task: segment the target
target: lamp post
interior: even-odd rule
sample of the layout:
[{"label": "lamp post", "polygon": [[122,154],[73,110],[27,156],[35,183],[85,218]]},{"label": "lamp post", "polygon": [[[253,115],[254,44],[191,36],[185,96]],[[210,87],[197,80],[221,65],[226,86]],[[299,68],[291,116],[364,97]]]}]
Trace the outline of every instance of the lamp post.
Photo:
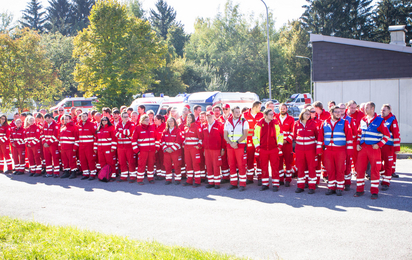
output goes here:
[{"label": "lamp post", "polygon": [[268,71],[269,89],[269,97],[270,101],[272,99],[271,86],[271,77],[270,54],[270,50],[269,33],[268,15],[268,8],[266,4],[263,0],[261,0],[264,4],[266,9],[267,19],[267,45],[268,51]]},{"label": "lamp post", "polygon": [[308,59],[310,63],[310,92],[312,96],[312,99],[314,99],[312,88],[312,62],[310,58],[309,57],[301,56],[296,56],[294,57],[299,58]]}]

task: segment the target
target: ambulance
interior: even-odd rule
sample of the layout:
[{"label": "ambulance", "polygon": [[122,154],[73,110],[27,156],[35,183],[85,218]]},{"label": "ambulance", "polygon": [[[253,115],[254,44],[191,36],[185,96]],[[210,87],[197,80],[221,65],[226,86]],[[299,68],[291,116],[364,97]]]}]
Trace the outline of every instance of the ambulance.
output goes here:
[{"label": "ambulance", "polygon": [[251,108],[254,101],[259,101],[259,96],[252,92],[223,92],[215,91],[213,92],[199,92],[191,94],[187,99],[187,103],[190,105],[192,112],[195,105],[199,105],[202,107],[202,111],[206,111],[206,107],[210,105],[211,106],[229,104],[231,108],[238,106],[242,109],[243,107]]},{"label": "ambulance", "polygon": [[286,104],[290,105],[291,106],[298,106],[296,107],[304,106],[305,104],[309,104],[313,103],[311,94],[307,93],[302,94],[298,93],[294,94],[292,94],[288,100],[287,98]]},{"label": "ambulance", "polygon": [[152,93],[145,93],[147,94],[143,94],[141,98],[138,98],[134,100],[130,106],[134,109],[132,110],[136,112],[139,105],[144,105],[146,109],[145,110],[146,112],[150,110],[153,110],[155,115],[159,114],[164,115],[167,113],[167,109],[170,107],[177,107],[179,108],[184,106],[184,102],[185,98],[184,96],[180,96],[174,97],[164,96],[162,93],[159,97],[155,97]]},{"label": "ambulance", "polygon": [[74,107],[79,108],[84,112],[88,112],[92,110],[93,110],[94,104],[92,103],[97,102],[97,97],[86,98],[82,97],[68,97],[59,102],[57,105],[50,108],[51,111],[56,110],[58,110],[59,107],[63,107],[66,114],[68,114],[71,112],[71,108]]}]

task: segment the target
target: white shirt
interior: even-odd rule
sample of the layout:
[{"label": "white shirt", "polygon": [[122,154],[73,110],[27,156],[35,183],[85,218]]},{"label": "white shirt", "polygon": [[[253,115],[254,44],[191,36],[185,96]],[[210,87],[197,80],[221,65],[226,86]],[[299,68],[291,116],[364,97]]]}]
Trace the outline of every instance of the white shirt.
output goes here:
[{"label": "white shirt", "polygon": [[288,117],[286,115],[284,116],[280,115],[279,118],[280,119],[282,124],[283,124],[284,120]]},{"label": "white shirt", "polygon": [[212,124],[209,124],[208,122],[208,131],[210,134],[211,130],[211,129],[215,122],[215,119]]},{"label": "white shirt", "polygon": [[[245,121],[244,119],[243,126],[242,128],[242,119],[239,117],[237,120],[233,118],[233,126],[232,123],[231,124],[230,120],[227,120],[224,126],[224,131],[226,131],[228,132],[228,136],[230,140],[230,141],[235,142],[243,135],[243,132],[245,130],[249,130],[249,124],[246,119]],[[233,136],[233,134],[235,134],[238,136]],[[242,130],[243,127],[243,131]]]},{"label": "white shirt", "polygon": [[174,128],[173,126],[173,128],[169,128],[169,133],[173,133],[172,132]]}]

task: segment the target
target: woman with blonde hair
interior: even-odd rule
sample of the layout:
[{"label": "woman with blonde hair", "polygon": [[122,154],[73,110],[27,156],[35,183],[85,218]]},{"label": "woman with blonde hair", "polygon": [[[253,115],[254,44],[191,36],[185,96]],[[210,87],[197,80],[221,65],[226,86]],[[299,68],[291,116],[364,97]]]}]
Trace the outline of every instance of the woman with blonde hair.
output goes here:
[{"label": "woman with blonde hair", "polygon": [[175,118],[171,117],[167,119],[166,128],[163,133],[161,141],[161,148],[164,153],[164,162],[166,170],[166,185],[172,184],[172,163],[175,170],[175,183],[176,185],[180,184],[181,180],[181,168],[182,158],[181,151],[183,140],[181,133],[179,129]]},{"label": "woman with blonde hair", "polygon": [[30,169],[30,176],[36,177],[41,176],[42,165],[41,162],[41,149],[40,134],[40,130],[39,126],[37,126],[35,122],[35,118],[31,116],[27,116],[25,122],[26,129],[25,130],[25,142],[27,149],[27,156],[29,161]]}]

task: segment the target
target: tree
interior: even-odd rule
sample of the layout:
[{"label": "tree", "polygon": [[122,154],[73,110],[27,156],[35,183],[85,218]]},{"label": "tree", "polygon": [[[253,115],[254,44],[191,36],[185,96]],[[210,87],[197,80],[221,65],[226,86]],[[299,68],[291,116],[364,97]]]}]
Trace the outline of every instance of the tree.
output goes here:
[{"label": "tree", "polygon": [[53,97],[59,94],[60,88],[60,83],[50,61],[47,57],[46,53],[40,42],[40,35],[35,31],[26,28],[21,30],[16,30],[13,38],[7,34],[0,34],[0,95],[2,99],[2,106],[7,108],[16,107],[20,109],[28,108],[32,109],[32,101],[40,102],[45,105],[52,101]]},{"label": "tree", "polygon": [[74,75],[80,90],[86,92],[86,96],[96,95],[99,99],[98,107],[108,106],[113,107],[131,103],[135,94],[145,91],[153,80],[153,70],[164,64],[162,57],[166,52],[164,45],[158,41],[148,22],[127,15],[126,7],[115,0],[101,0],[96,3],[91,12],[89,26],[75,37],[74,44],[75,48],[73,54],[79,61],[75,68]]},{"label": "tree", "polygon": [[13,30],[15,27],[13,24],[13,15],[12,13],[8,13],[8,11],[4,11],[6,12],[0,13],[1,20],[0,27],[0,33],[7,33]]},{"label": "tree", "polygon": [[136,18],[144,19],[145,12],[142,8],[142,5],[140,1],[138,0],[128,0],[127,3],[127,9],[128,13],[130,16],[134,16]]},{"label": "tree", "polygon": [[71,28],[73,24],[73,7],[68,0],[49,0],[49,6],[47,9],[48,31],[54,32],[58,32],[63,35],[66,36],[71,34]]},{"label": "tree", "polygon": [[173,46],[177,55],[180,57],[183,57],[184,51],[184,47],[186,43],[189,39],[190,38],[189,36],[185,34],[184,30],[183,25],[172,25],[168,31],[167,38],[167,40],[168,44]]},{"label": "tree", "polygon": [[44,47],[47,56],[53,64],[53,67],[57,74],[62,84],[61,85],[62,90],[59,98],[67,96],[81,96],[85,93],[78,90],[78,83],[74,81],[74,77],[73,74],[75,66],[80,61],[72,56],[74,47],[73,42],[73,37],[66,37],[58,32],[54,33],[50,33],[42,35],[41,43]]},{"label": "tree", "polygon": [[176,23],[176,12],[173,7],[167,5],[166,1],[160,0],[158,0],[155,5],[157,11],[152,9],[150,11],[150,20],[153,27],[160,36],[165,40],[167,39],[168,29],[169,31],[170,27]]},{"label": "tree", "polygon": [[92,8],[95,3],[95,0],[72,0],[73,2],[73,26],[72,31],[73,31],[72,35],[74,35],[79,31],[83,30],[84,28],[88,27],[89,23],[90,23],[89,18],[91,11]]},{"label": "tree", "polygon": [[39,0],[30,0],[32,1],[28,3],[27,8],[23,11],[23,15],[21,20],[20,23],[23,27],[27,27],[31,29],[39,31],[39,32],[43,32],[45,21],[46,23],[45,11],[42,11],[42,6],[39,2]]}]

